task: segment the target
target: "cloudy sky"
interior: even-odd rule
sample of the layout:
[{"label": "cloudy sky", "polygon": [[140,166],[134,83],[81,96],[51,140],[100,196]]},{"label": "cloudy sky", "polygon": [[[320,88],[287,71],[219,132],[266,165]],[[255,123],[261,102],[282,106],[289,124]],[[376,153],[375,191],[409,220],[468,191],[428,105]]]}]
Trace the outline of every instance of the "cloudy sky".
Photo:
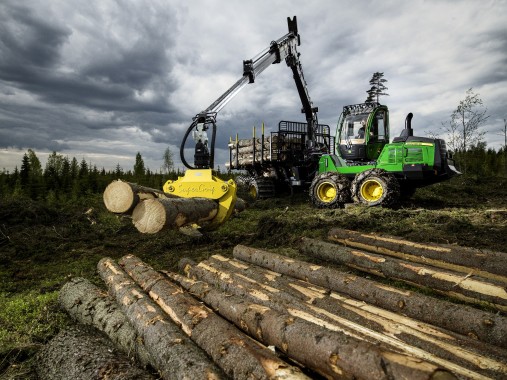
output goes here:
[{"label": "cloudy sky", "polygon": [[[163,151],[169,146],[174,153],[177,166],[180,141],[193,116],[206,108],[242,76],[242,60],[251,58],[287,32],[286,16],[297,15],[301,44],[298,48],[313,104],[319,107],[319,122],[334,126],[343,106],[364,101],[372,72],[384,72],[389,95],[382,100],[391,110],[391,137],[400,133],[407,112],[414,112],[413,125],[417,135],[436,134],[470,87],[481,96],[490,116],[485,127],[488,146],[498,148],[503,144],[502,130],[507,113],[507,1],[439,1],[258,0],[249,2],[242,0],[116,0],[1,0],[0,5],[0,170],[19,167],[23,153],[29,148],[34,149],[43,162],[51,151],[89,161],[101,168],[112,169],[118,163],[125,169],[131,169],[137,152],[141,153],[147,166],[154,170],[161,168]],[[227,140],[231,135],[250,136],[252,127],[264,122],[269,130],[275,130],[279,120],[304,120],[290,69],[283,63],[268,68],[254,83],[243,89],[218,115],[217,163],[223,169],[227,155]],[[192,161],[192,144],[187,160]]]}]

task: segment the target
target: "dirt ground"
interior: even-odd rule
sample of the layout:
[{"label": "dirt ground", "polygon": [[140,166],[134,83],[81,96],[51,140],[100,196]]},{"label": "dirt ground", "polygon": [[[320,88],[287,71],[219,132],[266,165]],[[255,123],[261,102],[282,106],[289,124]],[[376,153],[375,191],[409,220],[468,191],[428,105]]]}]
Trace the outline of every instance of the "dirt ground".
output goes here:
[{"label": "dirt ground", "polygon": [[106,255],[115,259],[129,253],[134,254],[157,269],[177,270],[178,261],[184,256],[199,261],[217,253],[230,257],[234,245],[241,244],[272,250],[276,252],[313,261],[311,257],[302,257],[297,248],[301,236],[325,239],[330,228],[335,227],[393,235],[419,242],[448,243],[507,252],[507,178],[474,179],[462,176],[447,182],[418,190],[412,199],[393,209],[352,206],[334,210],[312,208],[305,193],[280,199],[260,200],[230,220],[218,230],[199,237],[188,236],[177,231],[167,231],[154,235],[142,235],[133,227],[129,218],[113,215],[106,211],[99,196],[90,196],[76,204],[48,205],[24,199],[0,200],[0,378],[9,379],[35,378],[31,364],[34,353],[63,327],[71,322],[59,308],[56,301],[59,288],[73,276],[85,277],[103,287],[95,269],[98,261]]}]

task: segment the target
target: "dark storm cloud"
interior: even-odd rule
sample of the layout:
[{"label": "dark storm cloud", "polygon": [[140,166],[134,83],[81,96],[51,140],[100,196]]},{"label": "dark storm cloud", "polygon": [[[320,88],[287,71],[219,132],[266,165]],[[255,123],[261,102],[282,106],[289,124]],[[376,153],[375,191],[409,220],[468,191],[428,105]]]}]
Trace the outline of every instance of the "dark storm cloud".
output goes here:
[{"label": "dark storm cloud", "polygon": [[[148,130],[165,125],[170,116],[175,120],[181,119],[175,114],[176,109],[170,106],[167,97],[175,85],[170,76],[172,61],[165,51],[175,42],[158,23],[138,26],[142,31],[132,42],[121,44],[110,36],[101,34],[101,30],[90,32],[92,41],[88,44],[102,44],[106,47],[98,53],[92,49],[80,53],[81,60],[71,65],[66,60],[65,47],[76,50],[91,48],[85,45],[73,46],[76,42],[70,36],[80,32],[67,27],[65,19],[47,21],[31,7],[7,2],[0,6],[0,84],[5,92],[16,93],[16,88],[37,97],[37,101],[57,107],[42,107],[37,124],[34,129],[44,130],[46,140],[68,137],[73,134],[79,136],[88,129],[96,130],[133,123]],[[10,122],[4,114],[22,111],[24,105],[7,104],[3,105],[4,111],[0,118],[3,135],[10,135],[4,130],[24,125],[27,121]],[[18,140],[14,132],[12,138],[1,138],[0,147],[18,146],[23,142]],[[114,113],[108,120],[87,117],[87,111]],[[125,25],[130,25],[131,10],[118,17],[124,17]],[[167,18],[166,22],[175,26],[175,19]],[[58,120],[72,123],[66,124],[54,123]],[[45,144],[55,146],[54,142]],[[70,111],[71,115],[65,116]]]}]

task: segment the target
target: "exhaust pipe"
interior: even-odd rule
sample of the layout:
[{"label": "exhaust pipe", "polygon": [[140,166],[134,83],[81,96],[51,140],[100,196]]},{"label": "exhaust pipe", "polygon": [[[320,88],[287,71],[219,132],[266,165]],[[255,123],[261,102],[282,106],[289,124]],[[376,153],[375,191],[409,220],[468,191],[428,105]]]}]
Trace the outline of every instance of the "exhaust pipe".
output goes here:
[{"label": "exhaust pipe", "polygon": [[411,125],[411,121],[413,117],[413,115],[410,111],[407,116],[405,120],[405,131],[404,136],[409,137],[409,136],[413,136],[413,130]]}]

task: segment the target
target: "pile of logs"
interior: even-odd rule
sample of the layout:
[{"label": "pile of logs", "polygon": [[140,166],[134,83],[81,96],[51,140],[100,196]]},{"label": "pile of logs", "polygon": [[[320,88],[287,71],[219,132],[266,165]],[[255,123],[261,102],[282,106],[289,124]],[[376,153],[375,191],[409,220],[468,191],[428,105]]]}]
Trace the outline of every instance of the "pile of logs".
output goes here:
[{"label": "pile of logs", "polygon": [[[154,189],[118,180],[110,183],[106,188],[103,194],[104,203],[107,209],[113,213],[131,216],[133,224],[139,232],[149,234],[156,233],[166,229],[176,229],[195,224],[203,226],[217,215],[219,207],[218,203],[212,199],[202,198],[182,198]],[[247,206],[243,200],[237,198],[235,207],[237,211],[241,211]]]},{"label": "pile of logs", "polygon": [[290,157],[286,152],[288,150],[294,151],[301,147],[303,143],[300,136],[292,136],[288,137],[281,135],[274,135],[263,138],[241,139],[236,142],[229,143],[230,155],[230,160],[226,164],[226,168],[231,169],[239,169],[250,166],[256,163],[275,161],[282,161]]},{"label": "pile of logs", "polygon": [[[495,313],[389,285],[383,282],[357,276],[330,265],[319,265],[238,244],[230,257],[215,255],[197,264],[187,258],[180,261],[181,274],[165,271],[157,271],[133,255],[124,256],[117,262],[105,257],[98,264],[98,271],[108,290],[104,291],[86,279],[76,278],[64,285],[59,294],[60,305],[80,324],[62,332],[38,354],[37,369],[44,379],[149,378],[155,373],[163,379],[306,379],[320,376],[330,379],[507,379],[507,319],[501,312]],[[418,244],[389,237],[382,237],[335,229],[330,232],[331,239],[345,245],[303,238],[301,250],[323,260],[337,262],[377,275],[404,280],[402,268],[419,266],[419,277],[436,280],[447,281],[451,273],[459,278],[452,291],[438,290],[454,297],[454,293],[464,294],[468,301],[475,299],[502,310],[501,293],[485,294],[504,280],[505,254],[494,252],[466,251],[469,256],[475,252],[478,261],[462,259],[458,247]],[[483,258],[497,262],[493,265],[479,261]],[[475,271],[481,275],[481,280],[475,279]],[[412,284],[417,284],[414,278],[406,278]],[[365,252],[367,248],[378,253]],[[390,271],[382,266],[394,267]]]}]

